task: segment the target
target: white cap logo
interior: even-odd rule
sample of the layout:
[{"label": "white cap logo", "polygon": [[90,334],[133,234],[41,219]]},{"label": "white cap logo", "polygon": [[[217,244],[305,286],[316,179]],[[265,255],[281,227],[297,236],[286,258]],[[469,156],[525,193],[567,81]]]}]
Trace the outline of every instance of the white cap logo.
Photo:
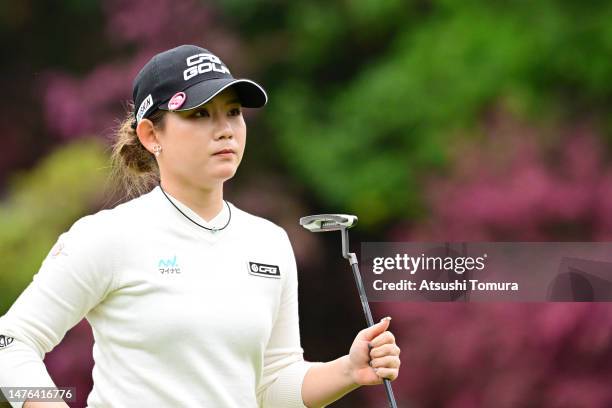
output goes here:
[{"label": "white cap logo", "polygon": [[152,96],[150,93],[141,104],[139,108],[136,116],[137,122],[140,122],[146,113],[151,107],[153,105],[153,101]]},{"label": "white cap logo", "polygon": [[229,70],[221,61],[218,57],[212,54],[200,53],[191,56],[186,59],[187,67],[188,67],[184,72],[184,80],[186,81],[198,75],[213,71],[225,74],[231,75]]}]

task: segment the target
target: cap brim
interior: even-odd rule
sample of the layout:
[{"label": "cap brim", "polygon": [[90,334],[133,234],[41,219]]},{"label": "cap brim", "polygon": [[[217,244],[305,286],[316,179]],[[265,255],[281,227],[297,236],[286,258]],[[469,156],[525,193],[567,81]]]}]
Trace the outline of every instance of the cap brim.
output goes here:
[{"label": "cap brim", "polygon": [[[172,111],[184,111],[196,108],[208,102],[217,95],[227,88],[232,87],[236,90],[242,106],[250,108],[257,108],[262,107],[266,104],[268,99],[265,91],[259,84],[247,79],[222,78],[216,79],[206,80],[193,85],[183,91],[186,96],[184,104],[180,108]],[[159,106],[159,109],[168,110],[168,100]]]}]

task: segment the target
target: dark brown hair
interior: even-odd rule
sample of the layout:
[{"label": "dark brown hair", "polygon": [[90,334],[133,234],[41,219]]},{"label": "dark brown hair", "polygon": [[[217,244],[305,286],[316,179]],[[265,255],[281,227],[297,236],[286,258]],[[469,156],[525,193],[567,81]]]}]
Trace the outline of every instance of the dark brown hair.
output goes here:
[{"label": "dark brown hair", "polygon": [[[111,160],[111,177],[118,187],[123,187],[128,198],[138,196],[147,192],[159,181],[159,168],[155,156],[144,147],[138,138],[136,131],[132,126],[135,121],[134,116],[134,105],[130,103],[124,120],[120,123],[115,133],[112,147]],[[152,121],[156,128],[163,130],[165,123],[165,111],[159,109],[146,118]]]}]

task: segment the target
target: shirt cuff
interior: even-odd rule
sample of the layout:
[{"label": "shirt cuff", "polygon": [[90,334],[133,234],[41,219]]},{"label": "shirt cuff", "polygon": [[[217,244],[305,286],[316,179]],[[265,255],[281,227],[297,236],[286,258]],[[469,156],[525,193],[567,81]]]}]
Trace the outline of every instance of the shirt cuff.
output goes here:
[{"label": "shirt cuff", "polygon": [[314,365],[323,364],[322,362],[311,362],[302,360],[294,363],[288,366],[282,370],[276,380],[271,384],[266,393],[263,408],[309,408],[304,405],[301,393],[302,386],[304,378],[308,370]]},{"label": "shirt cuff", "polygon": [[[14,339],[11,345],[0,351],[0,386],[5,387],[16,387],[20,388],[31,387],[56,387],[56,386],[47,371],[43,361],[39,358],[36,351],[29,346],[17,339]],[[22,408],[25,403],[21,401],[8,401],[12,408]],[[8,396],[0,391],[4,398],[8,400]]]}]

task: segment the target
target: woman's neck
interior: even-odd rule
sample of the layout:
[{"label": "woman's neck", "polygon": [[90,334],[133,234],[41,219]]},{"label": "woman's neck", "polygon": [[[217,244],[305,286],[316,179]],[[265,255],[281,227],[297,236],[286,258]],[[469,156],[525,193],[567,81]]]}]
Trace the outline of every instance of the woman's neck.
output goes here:
[{"label": "woman's neck", "polygon": [[218,188],[209,189],[205,189],[189,187],[178,187],[172,183],[161,182],[160,184],[162,189],[176,199],[187,206],[202,218],[208,222],[220,213],[223,208],[223,195],[222,182]]}]

